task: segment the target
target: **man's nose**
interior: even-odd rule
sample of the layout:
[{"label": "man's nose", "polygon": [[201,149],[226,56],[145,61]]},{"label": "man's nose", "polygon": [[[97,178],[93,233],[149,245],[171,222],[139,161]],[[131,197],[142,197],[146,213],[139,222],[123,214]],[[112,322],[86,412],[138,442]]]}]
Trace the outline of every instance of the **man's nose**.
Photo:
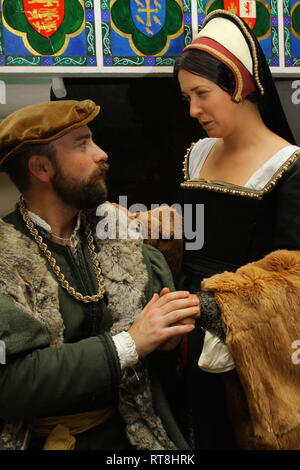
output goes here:
[{"label": "man's nose", "polygon": [[95,161],[98,162],[102,161],[106,162],[108,160],[108,156],[106,152],[101,148],[95,144],[96,149],[95,154]]}]

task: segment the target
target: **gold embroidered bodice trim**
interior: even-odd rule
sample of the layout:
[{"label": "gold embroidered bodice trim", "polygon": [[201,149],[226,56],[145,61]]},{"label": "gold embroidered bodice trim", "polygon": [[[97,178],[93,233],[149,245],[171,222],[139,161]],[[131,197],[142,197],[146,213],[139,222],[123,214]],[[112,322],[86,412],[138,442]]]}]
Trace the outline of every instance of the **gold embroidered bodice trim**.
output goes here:
[{"label": "gold embroidered bodice trim", "polygon": [[263,189],[259,190],[247,188],[243,186],[236,185],[221,181],[208,180],[201,178],[190,179],[188,169],[190,156],[195,143],[193,143],[191,147],[187,150],[187,153],[184,158],[183,166],[184,182],[180,184],[183,189],[205,189],[217,192],[251,198],[260,199],[266,194],[270,192],[289,168],[297,161],[300,156],[300,150],[296,150],[281,166],[275,173]]}]

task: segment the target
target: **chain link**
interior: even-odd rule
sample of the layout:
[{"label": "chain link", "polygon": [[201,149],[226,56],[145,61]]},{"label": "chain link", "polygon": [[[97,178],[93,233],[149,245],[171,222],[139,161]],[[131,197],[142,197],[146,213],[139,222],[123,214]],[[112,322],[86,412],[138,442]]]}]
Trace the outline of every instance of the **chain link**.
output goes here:
[{"label": "chain link", "polygon": [[19,205],[19,209],[26,225],[29,231],[47,260],[62,287],[72,296],[77,300],[85,303],[98,302],[104,297],[105,291],[105,285],[95,248],[94,241],[90,225],[87,221],[85,214],[81,214],[82,219],[88,244],[88,249],[93,266],[98,286],[98,293],[94,295],[83,295],[74,289],[65,278],[65,277],[52,254],[47,245],[31,220],[25,205],[25,201],[21,195]]}]

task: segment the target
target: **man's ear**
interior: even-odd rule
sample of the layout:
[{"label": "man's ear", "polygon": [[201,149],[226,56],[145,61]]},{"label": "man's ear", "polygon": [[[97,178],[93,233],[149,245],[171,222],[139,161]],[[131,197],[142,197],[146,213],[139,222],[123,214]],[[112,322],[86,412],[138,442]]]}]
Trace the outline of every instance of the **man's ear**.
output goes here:
[{"label": "man's ear", "polygon": [[54,173],[54,169],[53,165],[47,156],[43,155],[35,154],[29,157],[28,162],[28,168],[30,172],[35,178],[41,182],[45,183],[49,182]]}]

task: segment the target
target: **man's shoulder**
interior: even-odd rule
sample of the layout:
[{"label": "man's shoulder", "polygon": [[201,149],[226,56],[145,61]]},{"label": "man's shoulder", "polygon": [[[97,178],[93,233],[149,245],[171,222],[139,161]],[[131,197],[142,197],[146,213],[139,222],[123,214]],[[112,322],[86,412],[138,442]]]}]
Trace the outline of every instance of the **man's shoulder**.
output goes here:
[{"label": "man's shoulder", "polygon": [[31,250],[38,251],[38,247],[35,248],[35,244],[30,237],[22,218],[17,210],[8,214],[1,219],[0,220],[0,246],[1,258],[5,258],[4,253],[8,254],[9,253],[15,253],[16,257],[18,256],[25,257],[24,253],[26,252],[28,256],[27,249]]},{"label": "man's shoulder", "polygon": [[22,219],[18,210],[16,208],[15,210],[4,216],[1,220],[7,224],[11,225],[12,226],[17,230],[22,232],[23,234],[24,230],[23,227],[24,225]]},{"label": "man's shoulder", "polygon": [[165,259],[161,251],[156,247],[152,245],[150,241],[146,239],[144,242],[142,246],[143,256],[148,258],[150,259],[163,260],[164,263],[165,261]]}]

